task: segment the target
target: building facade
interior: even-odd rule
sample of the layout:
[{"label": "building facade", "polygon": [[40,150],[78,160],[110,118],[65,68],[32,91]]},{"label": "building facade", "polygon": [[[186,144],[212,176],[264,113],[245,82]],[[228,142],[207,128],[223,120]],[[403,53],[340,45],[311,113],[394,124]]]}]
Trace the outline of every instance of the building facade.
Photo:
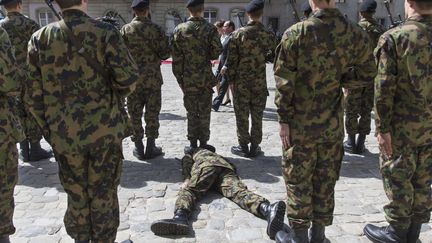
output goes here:
[{"label": "building facade", "polygon": [[[266,0],[263,22],[267,27],[272,29],[276,32],[283,33],[290,26],[296,22],[293,12],[293,5],[301,18],[300,6],[307,0]],[[186,0],[153,0],[151,3],[151,12],[152,20],[164,28],[168,35],[171,34],[177,24],[183,21],[187,18],[187,11],[185,7]],[[238,28],[247,22],[247,17],[245,16],[244,7],[250,0],[207,0],[205,6],[205,17],[209,22],[213,23],[218,19],[233,20]],[[130,8],[131,0],[90,0],[89,7],[89,15],[96,18],[107,15],[118,16],[121,24],[128,22],[133,18],[133,14]],[[24,13],[36,21],[42,26],[57,20],[52,12],[46,5],[44,0],[23,0]],[[353,21],[357,22],[359,20],[358,11],[359,6],[362,0],[336,0],[338,8],[348,17]],[[376,17],[383,25],[387,26],[391,23],[384,5],[384,0],[377,0],[378,6]],[[390,8],[395,19],[398,20],[398,15],[404,16],[404,0],[390,0]]]}]

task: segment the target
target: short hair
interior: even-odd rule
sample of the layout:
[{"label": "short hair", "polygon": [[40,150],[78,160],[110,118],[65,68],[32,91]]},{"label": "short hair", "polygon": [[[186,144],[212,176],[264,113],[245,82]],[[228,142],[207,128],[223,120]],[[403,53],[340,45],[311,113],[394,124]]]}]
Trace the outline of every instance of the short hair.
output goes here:
[{"label": "short hair", "polygon": [[139,7],[134,7],[133,10],[134,12],[139,13],[143,13],[149,10],[150,9],[149,5],[145,6]]},{"label": "short hair", "polygon": [[214,26],[218,28],[222,28],[225,22],[225,20],[219,20],[215,22],[214,25]]},{"label": "short hair", "polygon": [[6,4],[4,4],[4,8],[7,10],[8,9],[14,9],[18,7],[18,5],[22,3],[22,0],[15,0]]},{"label": "short hair", "polygon": [[188,9],[190,12],[191,13],[194,15],[200,13],[204,11],[204,4],[200,4],[195,6],[189,7],[188,8]]},{"label": "short hair", "polygon": [[233,21],[229,20],[228,21],[224,21],[226,22],[223,24],[228,23],[228,26],[235,30],[235,23]]},{"label": "short hair", "polygon": [[62,9],[66,9],[74,6],[78,6],[82,4],[82,0],[55,0],[60,7]]},{"label": "short hair", "polygon": [[251,12],[248,13],[250,17],[255,19],[258,18],[262,17],[263,15],[263,10],[261,10],[263,9]]}]

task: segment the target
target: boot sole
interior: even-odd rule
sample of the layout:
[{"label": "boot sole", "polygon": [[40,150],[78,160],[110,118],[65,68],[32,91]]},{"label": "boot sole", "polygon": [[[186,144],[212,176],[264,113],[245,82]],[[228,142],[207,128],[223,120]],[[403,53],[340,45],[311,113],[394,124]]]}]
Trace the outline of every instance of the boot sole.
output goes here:
[{"label": "boot sole", "polygon": [[363,231],[365,235],[368,239],[374,243],[387,243],[384,241],[380,241],[382,240],[377,239],[368,233],[369,232],[364,229]]},{"label": "boot sole", "polygon": [[273,240],[274,240],[277,233],[278,232],[282,230],[283,230],[284,222],[284,218],[286,210],[286,204],[283,202],[279,202],[277,206],[277,212],[275,216],[269,223],[267,229],[267,233],[272,241]]},{"label": "boot sole", "polygon": [[156,222],[151,225],[151,231],[156,235],[188,235],[189,233],[189,226],[180,224],[163,222]]}]

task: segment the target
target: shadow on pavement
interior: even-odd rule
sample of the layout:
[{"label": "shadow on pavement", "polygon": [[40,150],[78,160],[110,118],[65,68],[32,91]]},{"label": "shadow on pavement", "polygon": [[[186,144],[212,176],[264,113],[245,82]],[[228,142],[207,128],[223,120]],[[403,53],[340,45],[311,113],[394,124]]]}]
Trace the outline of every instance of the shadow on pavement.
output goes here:
[{"label": "shadow on pavement", "polygon": [[278,121],[278,118],[277,109],[273,108],[266,108],[264,111],[263,117],[263,121]]},{"label": "shadow on pavement", "polygon": [[354,154],[346,153],[345,154],[342,165],[341,174],[342,177],[357,178],[374,178],[381,179],[381,176],[379,168],[379,154],[369,153],[371,152],[367,151],[362,155],[358,155]]},{"label": "shadow on pavement", "polygon": [[237,172],[241,179],[251,179],[263,183],[276,183],[280,181],[278,177],[282,176],[280,161],[280,157],[273,156],[269,157],[263,156],[259,156],[252,159],[247,158],[233,157],[224,157],[227,159],[237,167]]},{"label": "shadow on pavement", "polygon": [[183,116],[175,115],[177,114],[167,113],[160,113],[159,118],[159,120],[186,120],[187,118]]},{"label": "shadow on pavement", "polygon": [[63,188],[60,183],[58,175],[58,163],[48,160],[44,160],[36,162],[19,164],[18,168],[19,174],[18,185],[23,185],[34,188],[42,188],[46,187],[55,188],[60,192],[64,192]]}]

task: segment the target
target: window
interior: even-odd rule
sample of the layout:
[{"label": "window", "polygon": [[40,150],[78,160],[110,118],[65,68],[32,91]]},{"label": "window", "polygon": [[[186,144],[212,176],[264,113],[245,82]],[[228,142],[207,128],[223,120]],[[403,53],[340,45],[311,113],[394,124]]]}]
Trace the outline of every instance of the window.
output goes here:
[{"label": "window", "polygon": [[237,29],[238,28],[243,26],[246,25],[245,12],[245,10],[244,9],[234,8],[236,9],[232,9],[230,15],[230,20],[234,22]]},{"label": "window", "polygon": [[217,17],[217,10],[213,9],[206,9],[204,12],[204,17],[208,22],[213,24],[216,21]]},{"label": "window", "polygon": [[38,17],[39,25],[42,26],[48,25],[49,23],[54,22],[54,15],[51,10],[47,9],[43,9],[43,10],[38,11]]}]

